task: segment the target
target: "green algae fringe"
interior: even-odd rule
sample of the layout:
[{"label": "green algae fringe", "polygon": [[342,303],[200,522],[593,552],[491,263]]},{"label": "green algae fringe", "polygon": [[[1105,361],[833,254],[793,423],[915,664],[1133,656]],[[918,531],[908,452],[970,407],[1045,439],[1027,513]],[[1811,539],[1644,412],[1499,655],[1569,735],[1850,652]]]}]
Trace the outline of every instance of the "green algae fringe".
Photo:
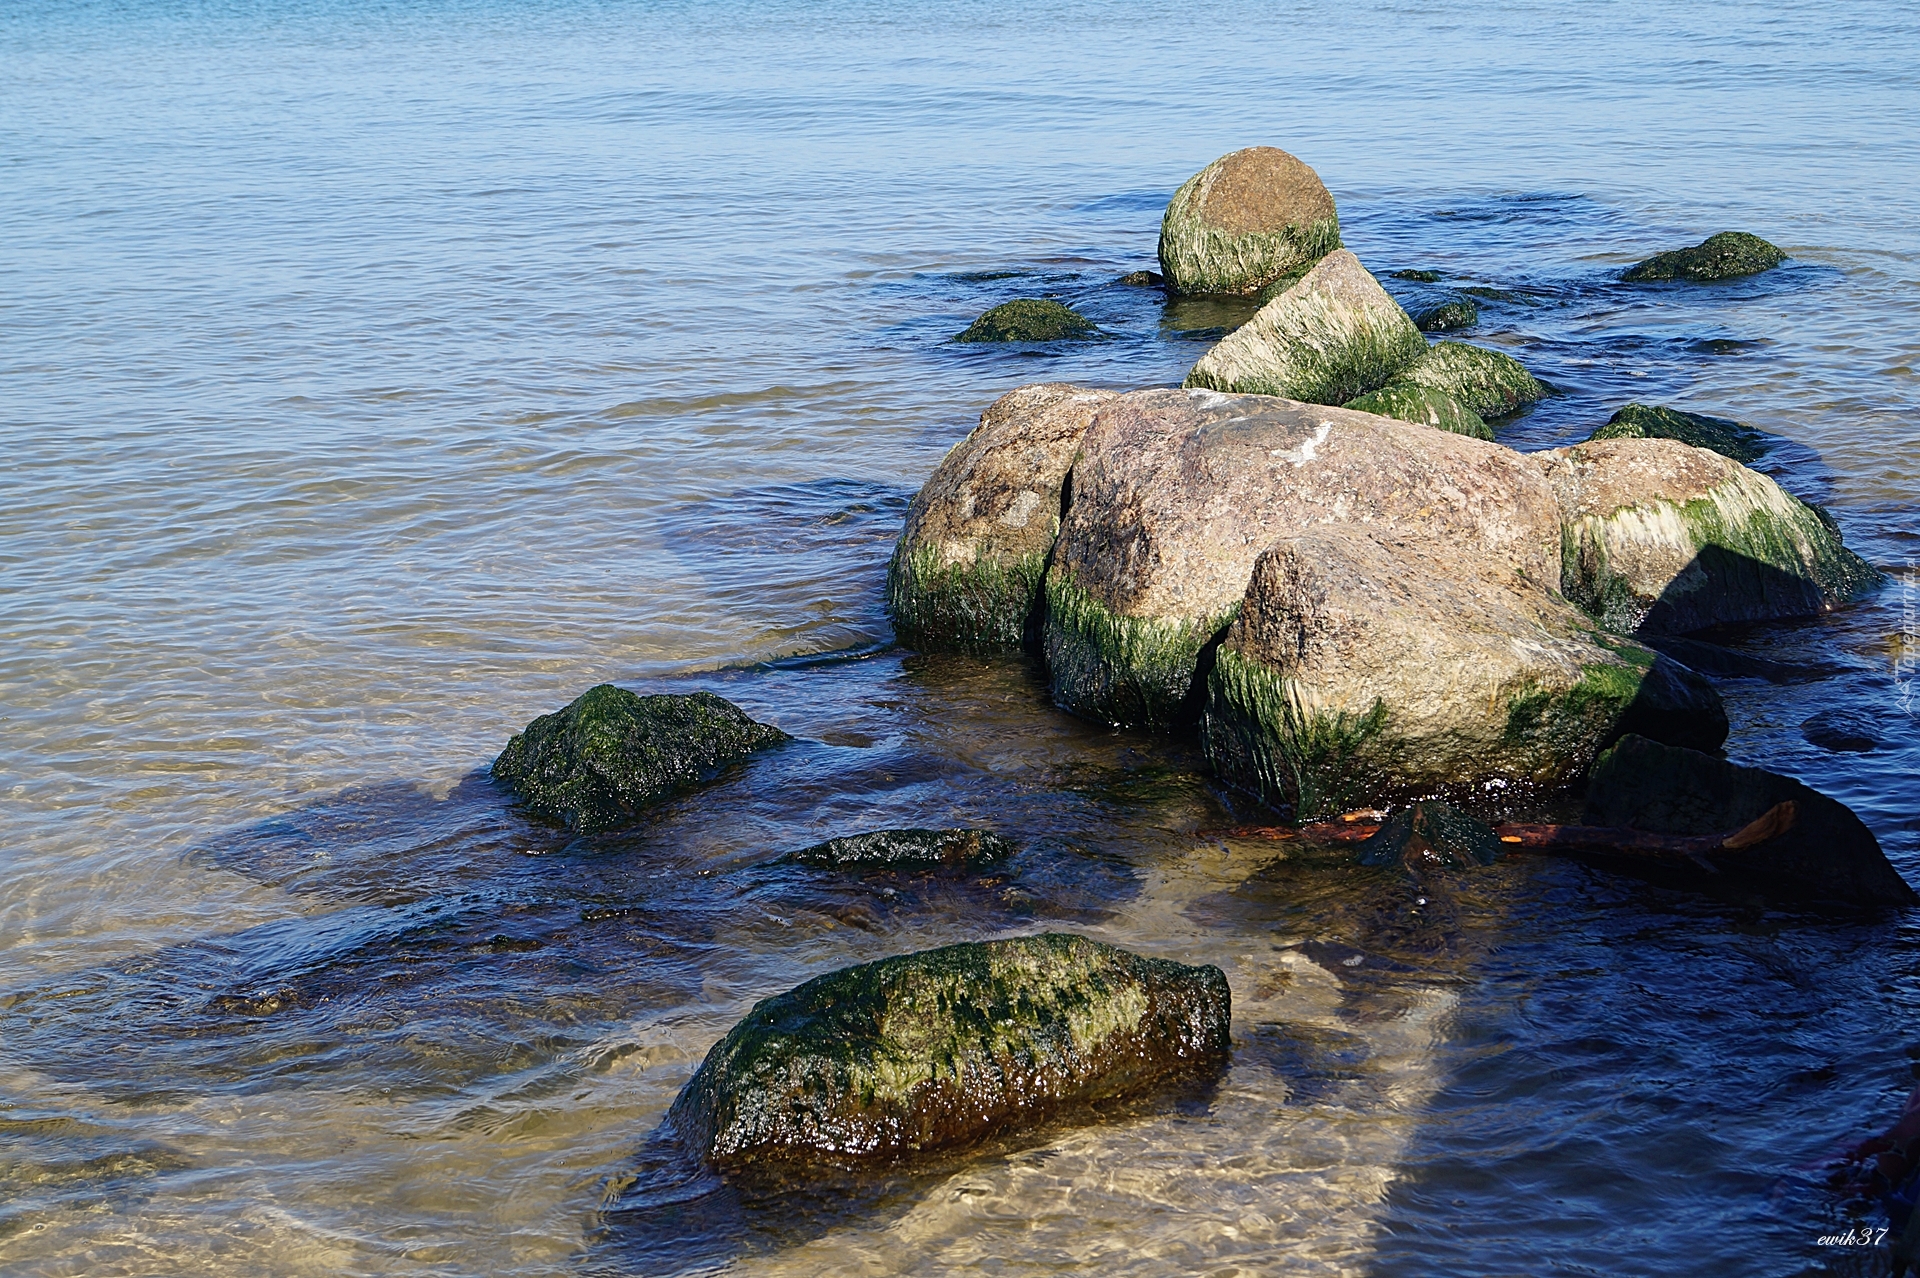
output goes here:
[{"label": "green algae fringe", "polygon": [[1288,302],[1287,330],[1280,333],[1274,361],[1232,376],[1205,367],[1215,351],[1202,358],[1184,380],[1183,386],[1232,393],[1265,394],[1325,405],[1341,405],[1386,383],[1426,353],[1426,342],[1408,318],[1396,323],[1355,322],[1354,312],[1324,296],[1308,294]]},{"label": "green algae fringe", "polygon": [[1666,407],[1628,403],[1588,437],[1590,441],[1620,438],[1666,438],[1707,449],[1744,464],[1758,459],[1767,449],[1766,435],[1736,421],[1687,412]]},{"label": "green algae fringe", "polygon": [[887,604],[900,642],[923,650],[1004,648],[1021,646],[1047,564],[1043,555],[1029,554],[1008,565],[992,559],[978,559],[970,564],[940,565],[938,549],[926,544],[907,550],[903,538],[888,565]]},{"label": "green algae fringe", "polygon": [[1222,648],[1209,675],[1203,738],[1210,765],[1228,782],[1251,791],[1270,803],[1291,805],[1296,822],[1333,814],[1375,797],[1388,784],[1401,748],[1388,732],[1388,710],[1378,699],[1365,714],[1304,712],[1288,679],[1263,664]]},{"label": "green algae fringe", "polygon": [[1205,169],[1177,189],[1163,218],[1158,253],[1166,281],[1174,291],[1184,294],[1253,294],[1289,273],[1300,272],[1342,245],[1337,215],[1302,225],[1291,223],[1277,232],[1235,235],[1206,223],[1189,211]]},{"label": "green algae fringe", "polygon": [[1530,374],[1518,361],[1502,353],[1463,343],[1444,341],[1434,345],[1397,375],[1394,381],[1441,390],[1483,418],[1498,418],[1545,397],[1548,387]]},{"label": "green algae fringe", "polygon": [[1237,615],[1239,604],[1220,615],[1197,624],[1116,615],[1072,582],[1068,574],[1056,566],[1045,582],[1047,606],[1046,650],[1056,703],[1076,714],[1120,727],[1165,730],[1174,726],[1191,692],[1201,652]]},{"label": "green algae fringe", "polygon": [[1482,417],[1445,392],[1429,386],[1421,386],[1401,381],[1395,381],[1345,403],[1345,408],[1432,427],[1487,441],[1494,440],[1494,432]]},{"label": "green algae fringe", "polygon": [[1057,301],[1038,299],[1017,299],[991,308],[951,340],[958,343],[1014,342],[1046,342],[1064,340],[1085,340],[1101,336],[1100,330],[1092,321]]}]

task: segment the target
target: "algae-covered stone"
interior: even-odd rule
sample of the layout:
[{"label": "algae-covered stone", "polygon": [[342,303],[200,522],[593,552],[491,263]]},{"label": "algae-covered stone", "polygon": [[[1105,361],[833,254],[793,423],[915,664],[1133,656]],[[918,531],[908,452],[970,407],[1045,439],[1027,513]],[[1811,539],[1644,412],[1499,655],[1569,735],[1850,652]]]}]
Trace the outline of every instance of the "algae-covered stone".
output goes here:
[{"label": "algae-covered stone", "polygon": [[1454,297],[1414,310],[1412,316],[1416,326],[1424,333],[1455,331],[1475,327],[1479,321],[1478,306],[1468,297]]},{"label": "algae-covered stone", "polygon": [[1274,395],[1313,403],[1342,404],[1383,384],[1425,352],[1425,341],[1409,316],[1350,253],[1341,249],[1326,255],[1317,265],[1204,355],[1187,375],[1185,386],[1230,392]]},{"label": "algae-covered stone", "polygon": [[737,707],[712,693],[643,696],[605,683],[589,690],[562,710],[533,720],[524,731],[514,736],[492,765],[492,776],[511,787],[531,814],[560,821],[584,834],[630,825],[645,807],[713,777],[722,767],[763,747],[791,739],[778,728],[756,722]]},{"label": "algae-covered stone", "polygon": [[1443,279],[1442,273],[1434,270],[1408,268],[1392,272],[1392,278],[1424,283],[1436,283]]},{"label": "algae-covered stone", "polygon": [[1129,393],[1104,406],[1086,436],[1073,475],[1074,494],[1048,575],[1045,641],[1056,702],[1077,714],[1121,726],[1163,728],[1198,710],[1194,680],[1201,651],[1236,615],[1256,558],[1276,538],[1321,523],[1353,522],[1473,547],[1552,586],[1558,583],[1559,517],[1550,486],[1532,460],[1497,445],[1380,416],[1262,396],[1160,390]]},{"label": "algae-covered stone", "polygon": [[1664,407],[1630,403],[1619,410],[1602,426],[1592,433],[1590,440],[1622,438],[1665,438],[1708,449],[1742,463],[1752,462],[1765,453],[1768,441],[1765,435],[1738,422]]},{"label": "algae-covered stone", "polygon": [[991,832],[964,828],[941,829],[898,828],[840,837],[785,855],[781,861],[829,868],[948,869],[978,869],[1004,861],[1019,851],[1018,845]]},{"label": "algae-covered stone", "polygon": [[1819,902],[1874,907],[1899,907],[1920,903],[1920,898],[1889,864],[1871,831],[1844,805],[1791,778],[1757,768],[1738,765],[1702,752],[1662,745],[1638,736],[1627,736],[1596,762],[1589,783],[1584,821],[1591,825],[1632,828],[1687,837],[1736,832],[1785,801],[1795,804],[1795,821],[1785,832],[1753,847],[1708,854],[1724,883],[1768,889],[1794,904]]},{"label": "algae-covered stone", "polygon": [[1164,287],[1166,280],[1159,272],[1140,270],[1125,274],[1118,279],[1119,284],[1132,287]]},{"label": "algae-covered stone", "polygon": [[1347,402],[1343,407],[1354,410],[1421,424],[1488,441],[1494,438],[1493,430],[1480,416],[1444,392],[1430,387],[1395,382]]},{"label": "algae-covered stone", "polygon": [[1674,635],[1725,623],[1817,615],[1879,584],[1879,572],[1846,548],[1824,513],[1785,492],[1773,481],[1715,452],[1666,439],[1625,438],[1594,441],[1535,456],[1555,486],[1563,516],[1562,587],[1566,595],[1614,630]]},{"label": "algae-covered stone", "polygon": [[1076,935],[1050,935],[950,946],[835,971],[760,1003],[714,1047],[671,1107],[670,1119],[686,1141],[720,1168],[771,1163],[871,1164],[971,1144],[1218,1067],[1229,1049],[1230,993],[1220,969],[1145,958]]},{"label": "algae-covered stone", "polygon": [[965,343],[1010,342],[1045,342],[1088,339],[1101,335],[1097,325],[1062,303],[1041,299],[1019,299],[992,307],[952,340]]},{"label": "algae-covered stone", "polygon": [[1639,730],[1713,749],[1727,734],[1726,716],[1710,683],[1631,640],[1606,635],[1542,580],[1457,540],[1384,535],[1362,526],[1318,527],[1277,541],[1260,556],[1238,617],[1226,634],[1209,677],[1203,736],[1212,766],[1229,782],[1293,809],[1299,819],[1435,793],[1480,791],[1490,782],[1552,789],[1579,778],[1601,748],[1624,731]]},{"label": "algae-covered stone", "polygon": [[1787,259],[1787,253],[1759,237],[1743,232],[1721,232],[1692,247],[1661,253],[1626,270],[1620,278],[1629,282],[1685,280],[1710,281],[1746,276],[1771,269]]},{"label": "algae-covered stone", "polygon": [[1484,418],[1502,417],[1546,396],[1547,387],[1531,375],[1518,361],[1504,354],[1462,343],[1444,341],[1436,344],[1394,376],[1392,384],[1425,387],[1442,391]]},{"label": "algae-covered stone", "polygon": [[1413,869],[1463,869],[1491,865],[1501,857],[1500,839],[1489,825],[1441,800],[1425,800],[1400,809],[1356,849],[1355,861],[1361,865],[1376,866],[1400,865]]},{"label": "algae-covered stone", "polygon": [[1063,483],[1093,413],[1116,394],[1067,384],[1037,384],[1012,390],[988,407],[975,430],[949,452],[912,502],[889,568],[887,600],[901,642],[925,649],[1011,646],[1021,643],[1036,601],[1047,556],[1059,527]]},{"label": "algae-covered stone", "polygon": [[1253,147],[1234,152],[1211,163],[1175,191],[1163,218],[1159,246],[1162,271],[1172,291],[1183,294],[1206,293],[1250,294],[1301,266],[1308,265],[1341,246],[1335,202],[1313,170],[1291,154],[1273,147]]}]

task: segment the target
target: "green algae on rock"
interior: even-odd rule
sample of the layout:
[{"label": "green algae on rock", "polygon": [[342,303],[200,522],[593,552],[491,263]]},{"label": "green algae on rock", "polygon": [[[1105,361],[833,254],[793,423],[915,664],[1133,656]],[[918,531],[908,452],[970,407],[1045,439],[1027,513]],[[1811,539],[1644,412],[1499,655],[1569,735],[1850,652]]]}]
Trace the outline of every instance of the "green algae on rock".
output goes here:
[{"label": "green algae on rock", "polygon": [[900,828],[870,832],[828,840],[782,856],[779,861],[828,868],[947,869],[976,869],[999,863],[1018,852],[1018,844],[987,831],[964,828],[939,829]]},{"label": "green algae on rock", "polygon": [[1387,382],[1426,351],[1426,343],[1408,315],[1351,254],[1343,249],[1329,253],[1297,282],[1261,307],[1252,318],[1209,350],[1192,368],[1183,385],[1234,393],[1268,394],[1313,403],[1342,404]]},{"label": "green algae on rock", "polygon": [[1441,541],[1471,543],[1482,553],[1557,584],[1560,512],[1537,464],[1510,449],[1396,419],[1265,396],[1155,390],[1127,394],[1103,406],[1084,438],[1073,473],[1074,493],[1048,573],[1045,643],[1056,703],[1076,714],[1119,726],[1164,730],[1198,709],[1205,688],[1195,685],[1203,654],[1237,613],[1256,559],[1272,539],[1316,524],[1360,521]]},{"label": "green algae on rock", "polygon": [[1518,361],[1505,354],[1462,343],[1446,341],[1438,342],[1396,374],[1392,383],[1439,389],[1483,418],[1497,418],[1540,400],[1549,392],[1546,386],[1531,375]]},{"label": "green algae on rock", "polygon": [[1818,615],[1882,583],[1881,573],[1845,547],[1829,515],[1783,491],[1774,481],[1712,451],[1667,439],[1622,438],[1593,441],[1535,456],[1553,483],[1562,511],[1562,589],[1566,595],[1613,631],[1677,635],[1719,624]]},{"label": "green algae on rock", "polygon": [[1229,1051],[1230,993],[1221,969],[1142,957],[1077,935],[1047,934],[902,955],[833,972],[761,1002],[714,1047],[671,1106],[669,1119],[687,1144],[721,1169],[759,1164],[871,1165],[959,1147],[1062,1118],[1219,1067]]},{"label": "green algae on rock", "polygon": [[1873,834],[1848,807],[1791,778],[1696,751],[1662,744],[1629,734],[1597,760],[1589,781],[1584,822],[1596,826],[1625,827],[1681,836],[1713,835],[1738,831],[1783,802],[1795,804],[1795,821],[1786,831],[1753,847],[1706,854],[1721,883],[1771,892],[1790,904],[1826,903],[1873,908],[1920,905],[1920,898],[1886,859]]},{"label": "green algae on rock", "polygon": [[1765,435],[1736,421],[1687,412],[1667,407],[1629,403],[1616,412],[1606,423],[1591,434],[1589,441],[1618,438],[1665,438],[1708,449],[1742,463],[1750,463],[1766,453],[1768,442]]},{"label": "green algae on rock", "polygon": [[1491,442],[1495,433],[1484,419],[1446,393],[1435,388],[1400,382],[1394,382],[1347,402],[1345,408],[1430,426]]},{"label": "green algae on rock", "polygon": [[1339,223],[1334,201],[1312,168],[1288,153],[1273,147],[1253,147],[1230,153],[1207,166],[1177,189],[1164,214],[1159,243],[1159,256],[1168,286],[1176,293],[1250,294],[1340,247]]},{"label": "green algae on rock", "polygon": [[1728,231],[1715,234],[1696,246],[1661,253],[1626,270],[1620,278],[1627,282],[1686,280],[1707,282],[1751,275],[1773,268],[1786,260],[1787,254],[1775,245],[1749,233]]},{"label": "green algae on rock", "polygon": [[1713,748],[1726,737],[1727,719],[1710,683],[1634,642],[1604,634],[1538,576],[1529,576],[1459,540],[1382,536],[1362,525],[1318,527],[1274,542],[1257,560],[1238,618],[1225,635],[1209,677],[1202,737],[1211,763],[1224,780],[1308,819],[1348,809],[1445,793],[1483,792],[1489,783],[1551,789],[1579,779],[1603,745],[1630,729]]},{"label": "green algae on rock", "polygon": [[1392,272],[1392,278],[1424,283],[1437,283],[1443,279],[1442,273],[1432,270],[1407,268]]},{"label": "green algae on rock", "polygon": [[1470,298],[1456,297],[1423,307],[1411,313],[1417,328],[1424,333],[1453,331],[1476,327],[1479,321],[1479,309]]},{"label": "green algae on rock", "polygon": [[1060,302],[1044,299],[1017,299],[991,308],[951,340],[962,343],[1017,342],[1049,342],[1065,340],[1085,340],[1100,336],[1100,329],[1090,320]]},{"label": "green algae on rock", "polygon": [[641,696],[608,683],[590,689],[562,710],[536,719],[512,738],[492,765],[492,776],[511,787],[532,815],[560,821],[583,834],[604,831],[631,824],[645,807],[709,779],[723,767],[759,749],[791,739],[778,728],[756,722],[731,703],[711,693]]},{"label": "green algae on rock", "polygon": [[987,407],[975,429],[947,454],[911,505],[888,571],[888,604],[900,641],[922,649],[1011,647],[1022,644],[1035,609],[1047,556],[1059,527],[1063,485],[1081,439],[1096,410],[1116,394],[1067,384],[1047,383],[1016,388]]},{"label": "green algae on rock", "polygon": [[1165,287],[1166,280],[1160,273],[1148,270],[1139,270],[1122,275],[1116,282],[1122,285],[1132,287]]}]

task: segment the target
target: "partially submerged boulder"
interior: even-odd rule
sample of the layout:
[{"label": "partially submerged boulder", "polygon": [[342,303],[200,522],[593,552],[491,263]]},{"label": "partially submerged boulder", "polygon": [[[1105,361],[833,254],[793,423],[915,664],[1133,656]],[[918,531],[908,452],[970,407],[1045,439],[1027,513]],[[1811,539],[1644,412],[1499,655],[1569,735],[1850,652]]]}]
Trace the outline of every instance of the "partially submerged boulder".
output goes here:
[{"label": "partially submerged boulder", "polygon": [[712,778],[725,766],[763,747],[790,740],[781,729],[755,721],[733,704],[709,692],[644,696],[605,683],[589,690],[562,710],[536,719],[512,738],[492,765],[492,777],[512,788],[531,815],[561,822],[583,834],[604,831],[633,823],[645,807]]},{"label": "partially submerged boulder", "polygon": [[1869,716],[1841,708],[1830,708],[1808,717],[1801,723],[1801,735],[1811,744],[1832,752],[1865,753],[1879,748],[1879,725]]},{"label": "partially submerged boulder", "polygon": [[1411,313],[1416,326],[1424,333],[1453,331],[1476,327],[1479,321],[1479,309],[1469,297],[1457,296],[1414,309]]},{"label": "partially submerged boulder", "polygon": [[1562,591],[1608,627],[1622,632],[1683,633],[1725,623],[1817,615],[1879,584],[1880,573],[1846,548],[1825,513],[1785,492],[1774,481],[1714,452],[1668,439],[1600,439],[1535,456],[1554,484],[1563,516]]},{"label": "partially submerged boulder", "polygon": [[1589,783],[1585,819],[1590,825],[1626,827],[1674,835],[1702,835],[1738,830],[1786,801],[1795,805],[1794,822],[1785,832],[1747,849],[1710,853],[1707,859],[1729,883],[1768,889],[1789,902],[1896,908],[1920,903],[1920,898],[1887,861],[1872,832],[1845,806],[1791,778],[1687,749],[1661,745],[1637,736],[1627,736],[1596,762]]},{"label": "partially submerged boulder", "polygon": [[1343,407],[1354,410],[1421,424],[1488,441],[1494,438],[1493,430],[1482,417],[1443,391],[1431,387],[1395,382],[1349,401]]},{"label": "partially submerged boulder", "polygon": [[1100,336],[1100,330],[1091,320],[1059,302],[1045,299],[1017,299],[994,307],[983,314],[952,340],[963,343],[1010,342],[1048,342],[1064,340],[1085,340]]},{"label": "partially submerged boulder", "polygon": [[1287,274],[1312,263],[1340,246],[1338,217],[1332,197],[1311,168],[1287,152],[1271,147],[1252,147],[1231,153],[1208,165],[1175,192],[1164,215],[1158,253],[1167,284],[1175,293],[1251,294]]},{"label": "partially submerged boulder", "polygon": [[1432,346],[1401,370],[1388,382],[1389,387],[1410,386],[1440,390],[1485,419],[1510,414],[1546,396],[1547,387],[1531,375],[1518,361],[1502,353],[1462,343],[1443,341]]},{"label": "partially submerged boulder", "polygon": [[1728,724],[1717,694],[1704,678],[1634,642],[1606,634],[1544,582],[1462,541],[1332,524],[1276,540],[1258,559],[1238,617],[1228,630],[1209,676],[1203,737],[1210,762],[1224,780],[1293,810],[1298,820],[1435,793],[1484,792],[1489,783],[1551,789],[1579,779],[1601,748],[1629,729],[1712,749],[1725,739]]},{"label": "partially submerged boulder", "polygon": [[1189,372],[1184,385],[1228,392],[1274,395],[1313,403],[1340,404],[1382,385],[1425,352],[1426,342],[1405,312],[1349,251],[1332,251],[1293,285],[1261,307],[1252,318],[1209,350]]},{"label": "partially submerged boulder", "polygon": [[1230,993],[1222,971],[1138,956],[1076,935],[1048,935],[957,945],[841,969],[761,1002],[713,1048],[668,1115],[688,1144],[720,1168],[787,1163],[872,1164],[971,1144],[1218,1067],[1229,1050]]},{"label": "partially submerged boulder", "polygon": [[1200,707],[1189,699],[1202,652],[1237,614],[1256,559],[1273,540],[1323,523],[1355,523],[1418,541],[1460,545],[1553,587],[1558,585],[1559,515],[1550,486],[1532,459],[1493,444],[1374,415],[1262,396],[1158,390],[1129,393],[1101,407],[1073,471],[1074,496],[1048,573],[1045,642],[1056,702],[1079,715],[1122,726],[1167,727]]},{"label": "partially submerged boulder", "polygon": [[1620,278],[1628,282],[1687,280],[1704,282],[1745,276],[1771,269],[1787,259],[1787,253],[1759,237],[1745,232],[1720,232],[1695,246],[1661,253],[1626,270]]},{"label": "partially submerged boulder", "polygon": [[916,869],[978,869],[1000,863],[1019,851],[1018,844],[987,831],[964,828],[939,829],[919,828],[896,828],[831,839],[785,855],[780,861],[834,869],[853,868]]},{"label": "partially submerged boulder", "polygon": [[1768,439],[1764,434],[1733,420],[1692,413],[1667,407],[1628,403],[1589,436],[1589,441],[1620,438],[1664,438],[1711,450],[1743,464],[1756,460],[1767,451]]},{"label": "partially submerged boulder", "polygon": [[888,571],[888,603],[900,640],[920,648],[1011,646],[1021,643],[1037,598],[1046,559],[1058,530],[1064,481],[1094,411],[1116,393],[1053,383],[1019,387],[989,405],[975,430],[949,452],[912,502]]}]

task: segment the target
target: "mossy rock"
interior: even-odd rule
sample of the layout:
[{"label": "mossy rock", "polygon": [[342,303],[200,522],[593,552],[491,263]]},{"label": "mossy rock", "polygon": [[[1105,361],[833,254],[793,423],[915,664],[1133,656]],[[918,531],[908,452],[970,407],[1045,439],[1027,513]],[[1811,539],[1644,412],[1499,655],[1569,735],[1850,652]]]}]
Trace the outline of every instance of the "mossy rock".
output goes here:
[{"label": "mossy rock", "polygon": [[522,733],[514,735],[492,765],[492,776],[518,794],[527,812],[589,834],[632,824],[646,807],[712,778],[726,765],[764,747],[791,739],[780,729],[756,722],[737,707],[712,693],[643,696],[605,683],[589,690],[562,710],[533,720]]},{"label": "mossy rock", "polygon": [[1207,166],[1175,191],[1163,218],[1158,250],[1163,273],[1170,289],[1179,294],[1253,294],[1276,280],[1311,264],[1340,246],[1338,218],[1333,199],[1311,167],[1277,147],[1254,147],[1231,153]]},{"label": "mossy rock", "polygon": [[1029,342],[1033,343],[1091,339],[1101,336],[1100,329],[1090,320],[1060,302],[1043,299],[1018,299],[991,308],[952,340],[961,343]]},{"label": "mossy rock", "polygon": [[1429,284],[1439,282],[1444,278],[1441,272],[1422,269],[1403,269],[1392,272],[1392,278]]},{"label": "mossy rock", "polygon": [[1509,355],[1462,343],[1444,341],[1437,343],[1399,372],[1393,381],[1440,390],[1485,419],[1503,416],[1542,399],[1549,389]]},{"label": "mossy rock", "polygon": [[1431,387],[1399,382],[1394,382],[1348,402],[1344,407],[1354,410],[1426,425],[1479,439],[1491,441],[1494,437],[1493,429],[1477,414],[1446,393]]},{"label": "mossy rock", "polygon": [[1466,869],[1494,864],[1503,854],[1499,838],[1490,825],[1442,800],[1425,800],[1400,809],[1355,850],[1358,864],[1377,867],[1397,865],[1412,869]]},{"label": "mossy rock", "polygon": [[1217,1069],[1229,1051],[1230,994],[1222,971],[1138,956],[1077,935],[1048,935],[956,945],[842,969],[761,1002],[711,1050],[670,1109],[669,1120],[688,1144],[719,1168],[789,1164],[875,1165],[923,1153],[961,1148]]},{"label": "mossy rock", "polygon": [[1602,426],[1592,433],[1590,440],[1621,438],[1667,438],[1710,450],[1742,463],[1750,463],[1767,452],[1768,440],[1765,435],[1736,421],[1687,412],[1666,407],[1630,403],[1619,410]]},{"label": "mossy rock", "polygon": [[1787,254],[1775,245],[1749,233],[1728,231],[1715,234],[1696,246],[1661,253],[1626,270],[1621,277],[1625,282],[1641,282],[1683,280],[1708,282],[1751,275],[1773,268],[1787,259]]},{"label": "mossy rock", "polygon": [[991,832],[964,828],[941,829],[897,828],[841,837],[819,843],[779,858],[783,862],[833,869],[862,868],[908,869],[979,869],[1002,862],[1019,851],[1018,845]]},{"label": "mossy rock", "polygon": [[1140,270],[1125,274],[1118,279],[1117,283],[1131,287],[1165,287],[1165,279],[1160,273],[1147,270]]},{"label": "mossy rock", "polygon": [[1309,403],[1339,405],[1384,384],[1424,353],[1427,346],[1411,319],[1350,252],[1331,251],[1293,285],[1263,305],[1253,317],[1207,352],[1190,371],[1183,385],[1226,392],[1272,395]]},{"label": "mossy rock", "polygon": [[1163,731],[1176,727],[1185,713],[1202,650],[1233,619],[1232,609],[1196,622],[1187,619],[1119,616],[1077,585],[1069,571],[1057,566],[1047,577],[1046,653],[1055,703],[1083,717],[1114,726]]},{"label": "mossy rock", "polygon": [[1424,333],[1455,331],[1476,327],[1479,321],[1479,310],[1473,301],[1464,297],[1456,297],[1413,311],[1412,317],[1417,328]]}]

